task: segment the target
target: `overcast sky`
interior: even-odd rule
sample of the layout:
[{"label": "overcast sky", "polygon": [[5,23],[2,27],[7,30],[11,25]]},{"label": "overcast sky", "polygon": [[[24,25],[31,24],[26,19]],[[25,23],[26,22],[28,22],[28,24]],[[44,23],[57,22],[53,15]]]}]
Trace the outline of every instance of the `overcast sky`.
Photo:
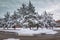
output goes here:
[{"label": "overcast sky", "polygon": [[[60,20],[60,0],[31,0],[32,4],[34,5],[36,10],[39,14],[43,13],[43,11],[47,10],[47,12],[55,14],[54,15],[54,19],[56,20]],[[3,16],[7,11],[11,13],[12,14],[15,9],[15,11],[19,8],[20,8],[22,3],[28,4],[29,0],[0,0],[0,17],[4,17]]]}]

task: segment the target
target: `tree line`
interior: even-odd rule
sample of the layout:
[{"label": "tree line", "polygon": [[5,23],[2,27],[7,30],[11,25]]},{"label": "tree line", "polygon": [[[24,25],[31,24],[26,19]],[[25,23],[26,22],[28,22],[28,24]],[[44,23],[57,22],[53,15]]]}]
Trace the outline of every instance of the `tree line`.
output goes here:
[{"label": "tree line", "polygon": [[56,23],[54,19],[53,18],[53,14],[49,13],[48,14],[45,10],[44,13],[40,15],[36,12],[35,13],[35,8],[32,4],[30,0],[28,6],[27,5],[23,3],[22,5],[23,6],[18,9],[16,10],[18,11],[14,11],[13,15],[9,15],[11,14],[8,12],[4,15],[4,18],[0,19],[0,27],[7,28],[7,29],[10,28],[16,28],[18,26],[22,28],[31,28],[29,29],[36,27],[38,30],[39,26],[41,28],[51,28],[55,27]]}]

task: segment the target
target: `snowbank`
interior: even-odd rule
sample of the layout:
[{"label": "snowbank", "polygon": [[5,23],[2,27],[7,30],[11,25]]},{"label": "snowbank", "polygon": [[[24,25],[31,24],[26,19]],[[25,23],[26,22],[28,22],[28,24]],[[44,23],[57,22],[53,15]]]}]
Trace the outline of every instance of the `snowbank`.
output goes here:
[{"label": "snowbank", "polygon": [[6,39],[2,39],[5,40],[19,40],[21,39],[10,38]]},{"label": "snowbank", "polygon": [[44,29],[39,28],[38,30],[31,30],[28,28],[18,28],[15,30],[1,30],[3,31],[14,32],[18,34],[19,35],[26,35],[33,36],[35,34],[39,34],[43,33],[48,34],[55,34],[59,32],[55,31],[51,30],[53,29],[49,29],[43,28]]},{"label": "snowbank", "polygon": [[60,30],[60,27],[56,27],[58,28],[54,28],[53,30]]},{"label": "snowbank", "polygon": [[35,31],[33,30],[27,29],[23,29],[17,32],[19,35],[31,35],[44,33],[47,34],[56,34],[58,32],[55,31],[43,28],[44,29],[39,29]]}]

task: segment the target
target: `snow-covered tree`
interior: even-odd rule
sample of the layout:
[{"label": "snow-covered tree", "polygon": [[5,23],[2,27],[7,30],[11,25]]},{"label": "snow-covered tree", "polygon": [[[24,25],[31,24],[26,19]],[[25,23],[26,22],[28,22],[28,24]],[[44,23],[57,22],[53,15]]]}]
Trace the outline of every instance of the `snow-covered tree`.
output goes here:
[{"label": "snow-covered tree", "polygon": [[[40,23],[38,22],[38,16],[39,16],[38,13],[35,12],[35,9],[34,9],[35,7],[33,7],[32,3],[29,1],[29,5],[27,6],[27,12],[28,14],[24,16],[24,23],[27,23],[26,25],[30,28],[30,27],[37,27],[37,25],[36,24]],[[31,25],[28,25],[31,24]],[[30,23],[31,22],[31,23]]]},{"label": "snow-covered tree", "polygon": [[23,2],[22,7],[19,8],[21,9],[16,10],[19,12],[17,12],[20,16],[22,19],[26,14],[26,9],[27,11],[26,6]]},{"label": "snow-covered tree", "polygon": [[20,23],[20,17],[16,11],[14,11],[14,13],[11,17],[12,24],[11,27],[13,27],[15,30],[15,25],[21,24]]},{"label": "snow-covered tree", "polygon": [[41,15],[39,15],[36,11],[35,13],[35,8],[31,2],[30,0],[28,5],[27,5],[23,3],[22,5],[23,6],[18,9],[16,10],[18,11],[14,11],[13,15],[10,16],[10,13],[8,11],[7,14],[3,15],[5,16],[4,21],[4,27],[8,27],[6,28],[10,27],[14,27],[15,29],[15,25],[19,24],[21,26],[25,28],[27,27],[28,28],[29,26],[30,29],[34,27],[37,27],[38,30],[39,27],[44,28],[53,28],[55,25],[55,20],[53,18],[53,14],[47,13],[46,11]]},{"label": "snow-covered tree", "polygon": [[7,28],[7,30],[10,26],[10,13],[8,12],[3,16],[5,17],[4,20],[4,28]]},{"label": "snow-covered tree", "polygon": [[29,12],[33,12],[34,13],[35,12],[35,8],[32,4],[30,0],[29,2],[28,9]]},{"label": "snow-covered tree", "polygon": [[56,24],[54,19],[53,18],[53,14],[47,13],[46,10],[42,16],[42,20],[41,18],[43,25],[43,27],[48,28],[53,28],[55,25]]},{"label": "snow-covered tree", "polygon": [[10,17],[10,13],[8,12],[3,16],[5,17],[5,21],[8,21]]}]

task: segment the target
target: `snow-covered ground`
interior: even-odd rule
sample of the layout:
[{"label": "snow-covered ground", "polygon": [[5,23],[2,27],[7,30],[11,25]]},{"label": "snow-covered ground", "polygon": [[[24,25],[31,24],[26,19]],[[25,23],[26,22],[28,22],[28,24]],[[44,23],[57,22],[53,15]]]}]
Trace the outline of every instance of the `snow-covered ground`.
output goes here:
[{"label": "snow-covered ground", "polygon": [[12,32],[14,32],[18,34],[19,35],[24,35],[33,36],[35,34],[39,34],[43,33],[48,34],[55,34],[59,32],[55,31],[52,31],[55,30],[57,29],[58,30],[60,29],[56,28],[55,28],[52,30],[53,29],[49,29],[43,28],[44,29],[39,28],[38,30],[31,30],[28,28],[16,28],[16,30],[12,29],[14,28],[8,28],[11,30],[5,30],[2,28],[0,28],[0,31]]},{"label": "snow-covered ground", "polygon": [[56,28],[52,29],[54,30],[60,30],[60,27]]},{"label": "snow-covered ground", "polygon": [[5,40],[19,40],[21,39],[10,38],[6,39],[2,39]]}]

